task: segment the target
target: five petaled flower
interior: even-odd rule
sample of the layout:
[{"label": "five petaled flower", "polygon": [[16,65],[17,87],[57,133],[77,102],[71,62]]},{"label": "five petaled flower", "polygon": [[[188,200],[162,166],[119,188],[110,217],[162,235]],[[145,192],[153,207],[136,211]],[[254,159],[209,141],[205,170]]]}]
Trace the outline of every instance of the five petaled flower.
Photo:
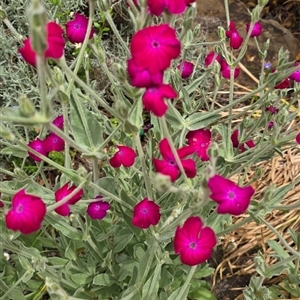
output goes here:
[{"label": "five petaled flower", "polygon": [[[156,171],[162,174],[170,176],[172,183],[180,176],[180,171],[173,154],[167,138],[165,138],[159,142],[159,148],[163,158],[163,160],[158,159],[153,157],[154,168],[155,166]],[[191,146],[187,146],[179,149],[177,151],[179,157],[184,170],[188,178],[192,178],[196,176],[196,162],[192,159],[181,159],[191,153],[190,152]]]},{"label": "five petaled flower", "polygon": [[135,33],[131,41],[130,48],[132,56],[134,59],[136,64],[142,69],[146,69],[152,74],[156,74],[167,69],[170,65],[172,59],[175,59],[179,56],[181,48],[181,42],[177,39],[175,29],[171,27],[167,24],[162,24],[157,26],[150,26],[140,30]]},{"label": "five petaled flower", "polygon": [[[83,190],[81,188],[76,194],[71,197],[68,201],[55,209],[55,212],[61,215],[62,216],[68,216],[70,212],[70,210],[69,205],[73,205],[75,204],[82,198],[83,194]],[[55,192],[55,201],[57,202],[61,201],[72,193],[77,187],[74,185],[70,185],[69,181]]]},{"label": "five petaled flower", "polygon": [[136,155],[135,151],[131,148],[127,146],[122,146],[118,145],[117,148],[119,149],[115,154],[110,160],[110,165],[114,168],[118,168],[122,165],[125,167],[130,167],[134,164],[136,156]]},{"label": "five petaled flower", "polygon": [[146,229],[150,227],[150,225],[157,225],[160,219],[161,214],[160,213],[160,206],[155,203],[155,202],[150,200],[146,198],[142,200],[142,201],[135,205],[133,214],[132,223],[135,226],[144,229]]},{"label": "five petaled flower", "polygon": [[232,181],[219,175],[215,175],[208,180],[208,186],[211,191],[210,198],[218,203],[217,212],[221,214],[226,214],[239,215],[245,212],[250,204],[250,200],[253,195],[255,191],[251,186],[244,187],[240,187]]},{"label": "five petaled flower", "polygon": [[[87,18],[83,15],[76,13],[75,15],[75,19],[66,23],[66,34],[71,43],[83,43],[85,36],[87,32],[88,22],[88,18]],[[92,27],[89,37],[90,40],[92,38],[95,31]]]},{"label": "five petaled flower", "polygon": [[[62,35],[63,35],[63,30],[59,25],[54,22],[50,22],[46,25],[47,37],[47,43],[48,45],[44,55],[45,58],[49,58],[58,59],[62,57],[64,51],[65,41]],[[25,61],[30,64],[34,66],[36,65],[36,54],[31,45],[31,39],[30,37],[23,41],[24,44],[23,47],[19,49],[19,52],[22,56]]]},{"label": "five petaled flower", "polygon": [[22,234],[29,234],[36,231],[40,229],[43,220],[46,213],[46,206],[40,197],[33,195],[25,193],[25,189],[22,189],[13,196],[12,201],[12,207],[5,216],[5,220],[7,228],[15,231],[19,230]]},{"label": "five petaled flower", "polygon": [[209,227],[203,227],[202,220],[198,217],[189,217],[184,223],[182,227],[178,226],[175,233],[174,242],[174,247],[175,253],[180,255],[181,262],[190,266],[194,266],[203,263],[211,257],[213,248],[216,246],[217,240],[214,231]]},{"label": "five petaled flower", "polygon": [[160,117],[164,116],[167,112],[168,106],[165,102],[165,99],[169,99],[176,98],[177,96],[177,92],[173,89],[171,85],[167,84],[162,84],[159,86],[148,88],[146,90],[142,97],[142,101],[145,109],[152,112],[155,116]]},{"label": "five petaled flower", "polygon": [[[88,206],[87,210],[87,214],[93,219],[101,220],[102,219],[107,215],[107,210],[110,209],[110,205],[107,201],[99,200],[100,201],[90,203]],[[100,195],[95,198],[99,199],[104,198]]]}]

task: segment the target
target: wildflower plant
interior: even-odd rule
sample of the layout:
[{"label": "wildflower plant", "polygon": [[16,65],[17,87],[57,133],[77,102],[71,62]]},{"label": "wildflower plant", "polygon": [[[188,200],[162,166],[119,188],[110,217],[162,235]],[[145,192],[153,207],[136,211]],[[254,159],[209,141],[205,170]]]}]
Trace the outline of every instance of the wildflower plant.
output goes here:
[{"label": "wildflower plant", "polygon": [[[3,154],[12,161],[12,169],[0,168],[8,179],[0,182],[1,202],[1,247],[6,254],[1,259],[1,299],[40,299],[46,294],[55,299],[165,299],[169,300],[196,299],[216,299],[205,278],[213,273],[210,261],[221,236],[241,226],[243,222],[231,225],[233,216],[249,213],[248,220],[265,223],[264,215],[279,207],[281,197],[300,181],[298,176],[290,186],[282,188],[272,187],[272,198],[267,191],[262,199],[258,199],[251,184],[260,178],[259,172],[249,182],[244,175],[259,162],[269,159],[286,146],[298,147],[299,140],[298,127],[290,125],[297,115],[295,96],[288,104],[280,102],[292,88],[281,82],[294,82],[294,94],[300,93],[297,81],[299,66],[290,61],[287,52],[279,51],[276,71],[265,72],[268,42],[262,45],[257,44],[262,66],[262,71],[256,87],[247,94],[234,98],[234,84],[241,71],[240,62],[246,52],[248,39],[257,37],[263,29],[257,21],[266,1],[260,1],[251,14],[251,22],[245,26],[245,39],[240,36],[241,29],[227,16],[228,28],[219,28],[220,41],[216,41],[213,51],[206,53],[205,43],[193,21],[196,11],[191,1],[178,1],[178,6],[174,6],[174,1],[129,1],[121,5],[130,20],[126,33],[116,25],[112,16],[113,4],[109,1],[89,1],[89,11],[86,15],[75,6],[71,15],[62,14],[61,5],[49,0],[46,7],[38,0],[28,1],[27,17],[29,26],[28,31],[20,36],[2,9],[2,19],[20,44],[14,53],[15,63],[31,70],[27,80],[37,79],[36,86],[38,97],[31,98],[30,94],[19,93],[17,108],[8,94],[4,94],[7,104],[1,108],[0,141]],[[112,43],[102,39],[95,25],[100,14],[110,26]],[[94,87],[92,75],[97,65],[105,88],[100,90]],[[216,100],[221,88],[229,89],[228,103],[220,106]],[[279,237],[281,244],[290,252],[290,261],[299,261],[299,253]],[[68,59],[74,42],[79,45],[76,59]],[[245,294],[249,297],[254,293],[252,282]],[[50,153],[58,153],[64,158],[57,162]],[[29,175],[26,166],[36,166],[34,173]],[[260,273],[265,277],[277,274],[278,268],[272,273]],[[194,47],[202,51],[196,58]]]}]

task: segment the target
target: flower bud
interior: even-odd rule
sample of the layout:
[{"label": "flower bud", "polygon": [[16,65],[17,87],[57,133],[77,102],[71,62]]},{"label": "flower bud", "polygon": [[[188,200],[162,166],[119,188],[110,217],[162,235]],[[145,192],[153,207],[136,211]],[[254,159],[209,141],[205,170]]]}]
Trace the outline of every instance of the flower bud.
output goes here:
[{"label": "flower bud", "polygon": [[0,19],[2,20],[7,19],[7,13],[5,12],[6,11],[0,8]]},{"label": "flower bud", "polygon": [[31,31],[31,44],[34,51],[39,55],[43,55],[46,50],[48,46],[47,39],[46,25],[47,21],[47,15],[46,11],[44,7],[39,0],[33,0],[30,6],[28,11],[29,13],[29,20]]},{"label": "flower bud", "polygon": [[21,95],[18,100],[19,100],[19,109],[20,115],[24,117],[28,117],[29,118],[34,116],[36,112],[35,113],[35,108],[31,100],[26,97],[28,96],[24,95]]},{"label": "flower bud", "polygon": [[171,179],[170,176],[167,176],[160,173],[157,173],[154,178],[154,185],[156,189],[160,192],[165,192],[169,190],[172,185]]},{"label": "flower bud", "polygon": [[98,4],[99,6],[101,11],[106,12],[108,12],[111,8],[111,1],[109,0],[101,0],[97,2],[99,3]]},{"label": "flower bud", "polygon": [[124,120],[126,120],[128,117],[128,107],[122,102],[117,100],[115,104],[115,108],[116,110],[122,118]]}]

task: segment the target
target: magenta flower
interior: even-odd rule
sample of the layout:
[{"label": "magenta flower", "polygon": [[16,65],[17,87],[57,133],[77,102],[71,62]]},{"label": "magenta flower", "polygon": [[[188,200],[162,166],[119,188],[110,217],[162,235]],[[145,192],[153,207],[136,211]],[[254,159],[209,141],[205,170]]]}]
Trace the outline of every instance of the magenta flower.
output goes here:
[{"label": "magenta flower", "polygon": [[272,121],[271,120],[268,124],[268,129],[274,128],[273,127],[275,123]]},{"label": "magenta flower", "polygon": [[235,130],[231,136],[231,138],[232,144],[234,148],[240,148],[238,149],[242,152],[244,152],[246,149],[244,144],[245,144],[249,147],[247,148],[254,148],[255,146],[255,142],[254,144],[253,140],[249,140],[244,143],[240,143],[238,138],[239,132],[239,130]]},{"label": "magenta flower", "polygon": [[[179,14],[183,13],[186,9],[187,5],[186,0],[175,0],[177,1],[171,0],[148,0],[147,3],[149,10],[150,13],[156,16],[160,16],[164,11],[166,8],[172,14]],[[192,1],[195,2],[195,1],[196,0]]]},{"label": "magenta flower", "polygon": [[235,26],[235,23],[232,21],[230,21],[229,29],[230,30],[226,31],[226,36],[229,38],[230,42],[230,47],[231,47],[236,50],[237,49],[239,49],[243,41],[243,39],[239,34]]},{"label": "magenta flower", "polygon": [[296,141],[300,146],[300,133],[298,133],[296,137]]},{"label": "magenta flower", "polygon": [[219,175],[215,175],[208,180],[208,186],[211,192],[210,197],[213,200],[218,203],[217,213],[222,214],[226,214],[239,215],[245,212],[250,204],[250,200],[253,195],[255,191],[251,186],[244,187],[240,187],[236,184],[230,180]]},{"label": "magenta flower", "polygon": [[193,72],[194,68],[194,64],[190,62],[186,61],[185,60],[182,67],[181,64],[177,66],[177,69],[180,70],[181,74],[181,77],[184,78],[184,79],[189,77]]},{"label": "magenta flower", "polygon": [[165,70],[169,67],[172,59],[175,59],[179,56],[181,48],[181,43],[177,38],[175,29],[171,27],[167,24],[162,24],[157,26],[150,26],[140,30],[134,34],[130,46],[132,56],[135,60],[136,64],[142,69],[146,69],[152,74],[156,74]]},{"label": "magenta flower", "polygon": [[211,134],[210,130],[206,129],[198,129],[200,130],[191,131],[187,134],[186,138],[188,139],[188,144],[193,147],[194,151],[197,155],[202,161],[208,161],[209,157],[207,151],[211,143]]},{"label": "magenta flower", "polygon": [[150,200],[146,198],[142,200],[142,201],[135,205],[133,214],[132,223],[135,226],[144,229],[146,229],[150,227],[150,225],[154,225],[153,226],[157,225],[160,219],[161,214],[160,213],[160,206],[155,203],[155,202]]},{"label": "magenta flower", "polygon": [[43,145],[47,152],[56,151],[56,152],[60,152],[64,150],[65,146],[65,141],[61,138],[55,134],[54,133],[50,133],[45,139],[43,142]]},{"label": "magenta flower", "polygon": [[168,106],[165,102],[165,98],[168,99],[176,98],[177,96],[177,92],[173,89],[171,85],[167,84],[163,84],[161,85],[156,87],[152,87],[147,89],[142,97],[142,101],[145,109],[152,112],[155,116],[160,117],[164,116],[167,112]]},{"label": "magenta flower", "polygon": [[204,65],[207,67],[211,65],[214,61],[217,61],[220,65],[222,59],[220,55],[212,51],[213,52],[208,53],[206,57],[205,58]]},{"label": "magenta flower", "polygon": [[[88,206],[87,210],[87,214],[93,219],[101,220],[102,219],[107,215],[107,210],[110,209],[110,204],[106,201],[98,200],[100,201],[90,203]],[[102,196],[98,196],[95,198],[99,198],[99,199],[103,198]]]},{"label": "magenta flower", "polygon": [[[46,24],[47,38],[47,42],[48,46],[44,54],[45,58],[49,58],[58,59],[62,57],[64,52],[65,42],[63,35],[64,31],[59,25],[54,22],[50,22]],[[31,39],[30,37],[23,41],[24,46],[18,50],[21,55],[25,61],[31,65],[36,66],[36,54],[32,48],[31,43]]]},{"label": "magenta flower", "polygon": [[[258,22],[254,23],[254,25],[252,31],[250,35],[250,37],[257,37],[261,35],[262,31],[262,25]],[[247,23],[246,28],[247,34],[250,28],[250,23]]]},{"label": "magenta flower", "polygon": [[153,74],[150,73],[148,69],[140,68],[133,58],[127,61],[127,70],[130,78],[130,82],[132,86],[140,88],[147,88],[155,86],[160,85],[163,83],[163,72],[161,71],[157,73]]},{"label": "magenta flower", "polygon": [[[68,216],[70,212],[70,210],[69,205],[73,205],[75,204],[82,198],[83,194],[83,190],[81,188],[75,195],[64,204],[55,209],[56,213],[62,216]],[[72,193],[77,187],[74,185],[69,185],[70,183],[68,182],[60,188],[55,192],[55,201],[58,202],[62,200]]]},{"label": "magenta flower", "polygon": [[[45,146],[43,141],[38,138],[35,139],[35,140],[28,143],[28,147],[29,147],[41,154],[45,156],[47,156],[49,152]],[[42,161],[42,159],[35,155],[29,151],[28,150],[28,154],[34,161],[38,162]]]},{"label": "magenta flower", "polygon": [[[226,79],[230,79],[230,67],[225,60],[222,60],[221,63],[221,73],[222,77]],[[234,70],[234,79],[238,77],[240,72],[240,70],[237,66]]]},{"label": "magenta flower", "polygon": [[60,115],[56,117],[52,122],[52,124],[53,124],[58,128],[62,130],[64,123],[64,119],[63,115]]},{"label": "magenta flower", "polygon": [[[85,16],[78,13],[75,14],[75,19],[66,23],[66,34],[71,43],[83,43],[84,39],[87,32],[88,23],[89,19],[85,17]],[[94,33],[95,33],[95,31],[92,27],[89,38],[90,39],[92,38]]]},{"label": "magenta flower", "polygon": [[[292,73],[289,77],[289,79],[295,80],[296,82],[300,82],[300,69]],[[295,62],[294,66],[300,66],[298,62]]]},{"label": "magenta flower", "polygon": [[209,227],[203,227],[203,223],[200,217],[189,217],[184,223],[182,227],[178,226],[175,233],[174,242],[174,247],[175,253],[180,255],[181,262],[185,264],[190,266],[194,266],[203,263],[211,257],[213,249],[217,243],[217,239],[215,234],[213,230]]},{"label": "magenta flower", "polygon": [[137,156],[134,150],[131,148],[127,146],[122,146],[118,145],[117,148],[119,149],[115,154],[110,160],[110,165],[114,168],[118,168],[122,165],[125,167],[130,167],[134,164],[136,156]]},{"label": "magenta flower", "polygon": [[281,82],[273,87],[276,89],[285,89],[290,87],[290,80],[291,79],[287,78],[285,79]]},{"label": "magenta flower", "polygon": [[277,114],[279,111],[279,109],[272,105],[271,105],[267,107],[266,107],[265,111],[270,113],[272,115]]},{"label": "magenta flower", "polygon": [[43,220],[46,214],[46,206],[40,197],[33,195],[25,193],[25,189],[22,189],[13,196],[12,201],[12,207],[5,216],[5,220],[7,228],[15,231],[19,230],[23,234],[29,234],[36,231],[40,229]]},{"label": "magenta flower", "polygon": [[[170,176],[172,183],[179,177],[180,173],[179,167],[176,162],[167,138],[165,138],[159,142],[159,149],[163,158],[163,160],[158,159],[153,157],[154,168],[155,166],[156,171],[160,173],[165,175]],[[190,153],[191,146],[187,146],[177,150],[178,155],[180,159],[184,170],[188,178],[192,178],[196,176],[196,162],[192,159],[181,159]]]}]

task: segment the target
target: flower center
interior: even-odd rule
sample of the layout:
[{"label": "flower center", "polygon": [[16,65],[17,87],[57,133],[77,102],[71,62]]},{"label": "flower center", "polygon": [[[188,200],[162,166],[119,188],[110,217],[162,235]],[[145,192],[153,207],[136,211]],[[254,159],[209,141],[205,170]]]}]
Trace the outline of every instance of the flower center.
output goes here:
[{"label": "flower center", "polygon": [[148,209],[146,208],[142,208],[141,211],[143,214],[147,214],[148,213]]},{"label": "flower center", "polygon": [[74,26],[75,29],[80,29],[81,27],[79,23],[76,23]]},{"label": "flower center", "polygon": [[23,212],[24,208],[22,204],[19,204],[16,208],[15,210],[16,212],[21,214]]},{"label": "flower center", "polygon": [[232,200],[236,197],[235,193],[233,191],[229,191],[227,196],[228,196],[229,199]]},{"label": "flower center", "polygon": [[159,43],[157,41],[153,41],[152,44],[153,47],[155,48],[159,48]]},{"label": "flower center", "polygon": [[174,160],[170,160],[169,163],[169,165],[174,166],[176,165],[176,162]]},{"label": "flower center", "polygon": [[198,247],[197,246],[196,242],[192,242],[189,244],[189,248],[193,250],[194,250]]}]

